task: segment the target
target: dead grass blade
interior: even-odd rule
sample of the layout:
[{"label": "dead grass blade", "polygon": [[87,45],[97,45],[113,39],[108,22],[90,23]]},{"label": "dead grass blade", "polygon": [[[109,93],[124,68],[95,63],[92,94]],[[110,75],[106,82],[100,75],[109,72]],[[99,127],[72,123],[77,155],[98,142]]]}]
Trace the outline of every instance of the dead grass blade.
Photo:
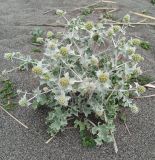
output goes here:
[{"label": "dead grass blade", "polygon": [[146,18],[148,18],[154,20],[155,20],[155,17],[143,14],[135,12],[130,11],[132,14]]},{"label": "dead grass blade", "polygon": [[48,139],[45,143],[47,144],[56,136],[52,136],[52,137]]},{"label": "dead grass blade", "polygon": [[155,90],[155,85],[151,84],[148,84],[144,85],[145,87],[150,88],[154,88]]},{"label": "dead grass blade", "polygon": [[133,99],[139,99],[148,98],[155,97],[155,94],[151,94],[153,95],[149,95],[138,97],[133,97]]},{"label": "dead grass blade", "polygon": [[6,113],[13,119],[18,123],[24,127],[24,128],[28,129],[28,127],[16,118],[12,115],[6,110],[5,111],[4,107],[0,106],[1,109]]}]

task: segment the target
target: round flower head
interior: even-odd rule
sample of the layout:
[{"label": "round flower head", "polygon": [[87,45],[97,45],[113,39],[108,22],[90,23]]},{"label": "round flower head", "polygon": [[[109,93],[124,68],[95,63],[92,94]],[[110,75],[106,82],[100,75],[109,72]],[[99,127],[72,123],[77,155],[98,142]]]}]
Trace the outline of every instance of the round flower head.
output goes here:
[{"label": "round flower head", "polygon": [[135,53],[135,48],[131,47],[127,49],[128,54],[131,55]]},{"label": "round flower head", "polygon": [[80,91],[81,92],[85,94],[88,93],[86,94],[91,94],[96,88],[96,84],[92,82],[89,81],[89,79],[85,79],[80,85],[79,87]]},{"label": "round flower head", "polygon": [[19,101],[19,105],[23,107],[26,107],[30,105],[30,104],[27,99],[25,94]]},{"label": "round flower head", "polygon": [[132,60],[138,63],[139,62],[143,61],[145,59],[139,54],[132,54]]},{"label": "round flower head", "polygon": [[65,11],[58,9],[56,10],[56,14],[60,16],[63,16],[67,13]]},{"label": "round flower head", "polygon": [[7,60],[11,60],[13,57],[14,56],[13,53],[5,53],[4,58]]},{"label": "round flower head", "polygon": [[69,84],[69,79],[65,77],[60,78],[60,82],[59,80],[61,86],[63,87],[67,87]]},{"label": "round flower head", "polygon": [[57,99],[59,104],[61,105],[65,105],[65,96],[59,96],[58,99]]},{"label": "round flower head", "polygon": [[133,74],[137,76],[142,74],[142,69],[141,71],[140,67],[136,68],[133,72]]},{"label": "round flower head", "polygon": [[55,49],[56,48],[56,44],[54,42],[50,41],[49,41],[47,45],[47,47],[51,49]]},{"label": "round flower head", "polygon": [[98,66],[99,62],[98,58],[93,55],[92,54],[91,60],[91,64],[97,66]]},{"label": "round flower head", "polygon": [[143,86],[138,85],[140,86],[137,87],[137,91],[139,94],[143,94],[146,90],[147,89]]},{"label": "round flower head", "polygon": [[88,30],[92,30],[94,26],[94,23],[91,21],[87,21],[85,24],[85,28]]},{"label": "round flower head", "polygon": [[96,111],[95,114],[100,117],[102,116],[104,112],[101,110],[100,111]]},{"label": "round flower head", "polygon": [[123,17],[123,22],[128,23],[130,22],[130,15],[128,14]]},{"label": "round flower head", "polygon": [[137,114],[139,112],[139,108],[134,104],[131,108],[131,112]]},{"label": "round flower head", "polygon": [[114,32],[113,28],[109,28],[107,31],[107,33],[108,37],[112,38],[114,36]]},{"label": "round flower head", "polygon": [[135,39],[129,40],[129,44],[132,46],[139,46],[141,44],[141,40],[137,38],[133,38]]},{"label": "round flower head", "polygon": [[43,71],[43,69],[39,66],[35,66],[32,68],[32,72],[38,75],[41,75]]},{"label": "round flower head", "polygon": [[69,77],[69,73],[68,72],[64,74],[64,77],[60,78],[59,83],[62,88],[70,90],[72,89],[72,85],[73,85],[75,81],[71,78]]},{"label": "round flower head", "polygon": [[105,72],[104,74],[102,71],[98,71],[97,74],[97,75],[99,82],[104,83],[108,81],[109,79],[109,74]]},{"label": "round flower head", "polygon": [[68,54],[68,48],[66,47],[61,47],[60,50],[60,54],[63,56],[67,56]]},{"label": "round flower head", "polygon": [[126,37],[122,37],[120,40],[119,45],[121,47],[123,47],[125,45],[126,41]]},{"label": "round flower head", "polygon": [[121,27],[117,25],[115,25],[114,27],[113,25],[113,30],[115,33],[120,31]]},{"label": "round flower head", "polygon": [[63,106],[68,106],[68,102],[70,98],[69,96],[65,96],[65,94],[63,93],[60,95],[55,97],[56,101],[57,99],[58,104],[59,104]]},{"label": "round flower head", "polygon": [[47,38],[51,38],[53,36],[53,32],[52,31],[48,31],[47,34]]},{"label": "round flower head", "polygon": [[62,37],[63,33],[61,32],[57,32],[56,34],[56,38],[59,39]]},{"label": "round flower head", "polygon": [[45,40],[41,37],[38,37],[36,40],[37,43],[43,43],[44,41]]}]

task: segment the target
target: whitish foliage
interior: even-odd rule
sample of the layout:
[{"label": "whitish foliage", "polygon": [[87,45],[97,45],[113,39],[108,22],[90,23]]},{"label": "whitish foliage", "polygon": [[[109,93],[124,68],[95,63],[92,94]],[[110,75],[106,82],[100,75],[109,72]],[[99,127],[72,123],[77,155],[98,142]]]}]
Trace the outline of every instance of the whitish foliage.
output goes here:
[{"label": "whitish foliage", "polygon": [[[75,127],[80,127],[80,130],[87,129],[93,136],[97,145],[100,145],[104,142],[110,142],[114,141],[114,136],[115,126],[114,122],[119,112],[121,112],[122,108],[126,107],[130,108],[133,112],[137,113],[138,109],[130,97],[130,94],[135,94],[139,95],[145,92],[145,88],[136,83],[131,82],[130,79],[141,74],[141,70],[138,66],[139,62],[143,61],[143,57],[135,51],[140,44],[140,39],[131,38],[127,39],[125,36],[126,31],[125,30],[127,26],[122,26],[114,25],[107,27],[102,23],[95,23],[91,21],[83,21],[80,17],[74,18],[68,21],[65,16],[65,12],[58,10],[57,15],[62,16],[66,19],[66,30],[61,34],[55,34],[49,31],[45,39],[39,38],[36,40],[45,44],[45,51],[41,60],[31,59],[31,57],[23,55],[19,53],[6,53],[4,58],[11,60],[16,59],[21,61],[20,67],[28,70],[30,63],[32,67],[32,72],[40,79],[40,84],[37,89],[32,92],[32,98],[28,99],[30,93],[18,91],[20,94],[24,94],[18,103],[22,106],[28,106],[32,105],[35,109],[39,106],[47,105],[52,109],[47,118],[47,123],[49,126],[49,134],[54,135],[63,129],[68,123],[68,118],[72,117],[75,122]],[[130,18],[129,14],[123,18],[124,22],[129,23]]]}]

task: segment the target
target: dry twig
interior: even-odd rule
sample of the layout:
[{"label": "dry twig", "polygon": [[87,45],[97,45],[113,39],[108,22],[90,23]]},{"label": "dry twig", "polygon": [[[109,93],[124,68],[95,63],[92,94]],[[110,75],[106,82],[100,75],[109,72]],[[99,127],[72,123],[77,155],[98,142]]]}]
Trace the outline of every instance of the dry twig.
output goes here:
[{"label": "dry twig", "polygon": [[[116,22],[110,22],[103,24],[106,25],[117,25],[115,24],[120,25],[150,25],[155,26],[155,23],[137,23],[133,22],[135,23],[130,23]],[[47,26],[54,27],[59,27],[64,28],[67,26],[63,24],[51,23],[53,24],[27,24],[22,26],[46,26],[49,27]]]},{"label": "dry twig", "polygon": [[45,26],[49,27],[47,26],[56,27],[62,27],[63,28],[67,26],[63,24],[53,23],[51,24],[27,24],[24,26]]},{"label": "dry twig", "polygon": [[154,20],[155,20],[155,17],[143,14],[135,12],[130,11],[132,14],[146,18],[148,18]]},{"label": "dry twig", "polygon": [[127,132],[128,130],[129,135],[131,135],[131,133],[126,123],[123,124],[125,125]]},{"label": "dry twig", "polygon": [[108,13],[112,13],[115,12],[119,10],[119,8],[116,8],[110,11],[108,11]]},{"label": "dry twig", "polygon": [[144,85],[145,87],[150,88],[154,88],[155,90],[155,85],[151,84],[148,84]]},{"label": "dry twig", "polygon": [[133,97],[133,99],[139,99],[148,98],[155,97],[155,94],[151,94],[153,95],[149,95],[138,97]]},{"label": "dry twig", "polygon": [[6,110],[5,111],[4,107],[0,106],[0,108],[12,118],[21,125],[27,129],[28,129],[28,127],[16,118],[12,115]]},{"label": "dry twig", "polygon": [[92,4],[86,6],[73,9],[71,12],[78,10],[89,8],[101,3],[110,3],[114,4],[118,2],[110,1],[106,1],[102,0],[97,2],[96,2]]},{"label": "dry twig", "polygon": [[144,19],[136,23],[142,23],[147,21],[147,18]]},{"label": "dry twig", "polygon": [[105,3],[109,3],[116,4],[118,2],[107,0],[109,1],[106,1],[102,0],[101,2]]},{"label": "dry twig", "polygon": [[[119,8],[106,8],[98,7],[100,8],[95,8],[92,10],[98,10],[96,11],[104,10],[117,10]],[[109,11],[109,12],[110,12],[111,11]]]},{"label": "dry twig", "polygon": [[48,139],[45,143],[47,144],[56,136],[52,136],[52,137]]},{"label": "dry twig", "polygon": [[119,152],[118,151],[118,149],[116,141],[113,133],[110,131],[113,138],[113,142],[115,153]]}]

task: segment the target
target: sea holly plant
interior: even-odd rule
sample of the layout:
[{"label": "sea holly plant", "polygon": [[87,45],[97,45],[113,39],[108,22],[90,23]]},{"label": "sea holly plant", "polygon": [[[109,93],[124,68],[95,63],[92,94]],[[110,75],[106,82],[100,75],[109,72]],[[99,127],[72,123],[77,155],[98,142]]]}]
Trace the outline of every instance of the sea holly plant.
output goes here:
[{"label": "sea holly plant", "polygon": [[[12,61],[15,60],[19,60],[24,69],[29,69],[40,81],[40,85],[31,93],[23,91],[17,91],[21,97],[19,101],[20,106],[25,107],[31,107],[35,108],[47,106],[51,109],[47,118],[47,123],[49,126],[48,132],[53,136],[66,128],[71,118],[76,128],[79,128],[84,133],[89,133],[97,145],[100,145],[105,142],[114,142],[115,151],[117,152],[117,147],[114,134],[116,129],[115,124],[115,120],[120,112],[126,108],[137,114],[139,109],[130,97],[131,94],[139,96],[145,92],[145,88],[136,82],[131,81],[131,79],[136,79],[142,72],[138,64],[145,59],[137,52],[137,48],[140,46],[141,40],[134,38],[126,38],[126,29],[130,23],[130,16],[126,15],[123,20],[126,24],[122,26],[116,25],[107,26],[105,22],[95,23],[91,20],[86,21],[80,17],[69,20],[65,17],[65,11],[58,10],[56,14],[65,18],[66,22],[66,26],[65,31],[57,36],[52,32],[48,32],[46,38],[41,39],[45,46],[42,60],[31,59],[31,57],[14,52],[15,53],[6,53],[5,58]],[[84,142],[88,143],[92,142],[92,139],[86,142],[84,138]]]}]

